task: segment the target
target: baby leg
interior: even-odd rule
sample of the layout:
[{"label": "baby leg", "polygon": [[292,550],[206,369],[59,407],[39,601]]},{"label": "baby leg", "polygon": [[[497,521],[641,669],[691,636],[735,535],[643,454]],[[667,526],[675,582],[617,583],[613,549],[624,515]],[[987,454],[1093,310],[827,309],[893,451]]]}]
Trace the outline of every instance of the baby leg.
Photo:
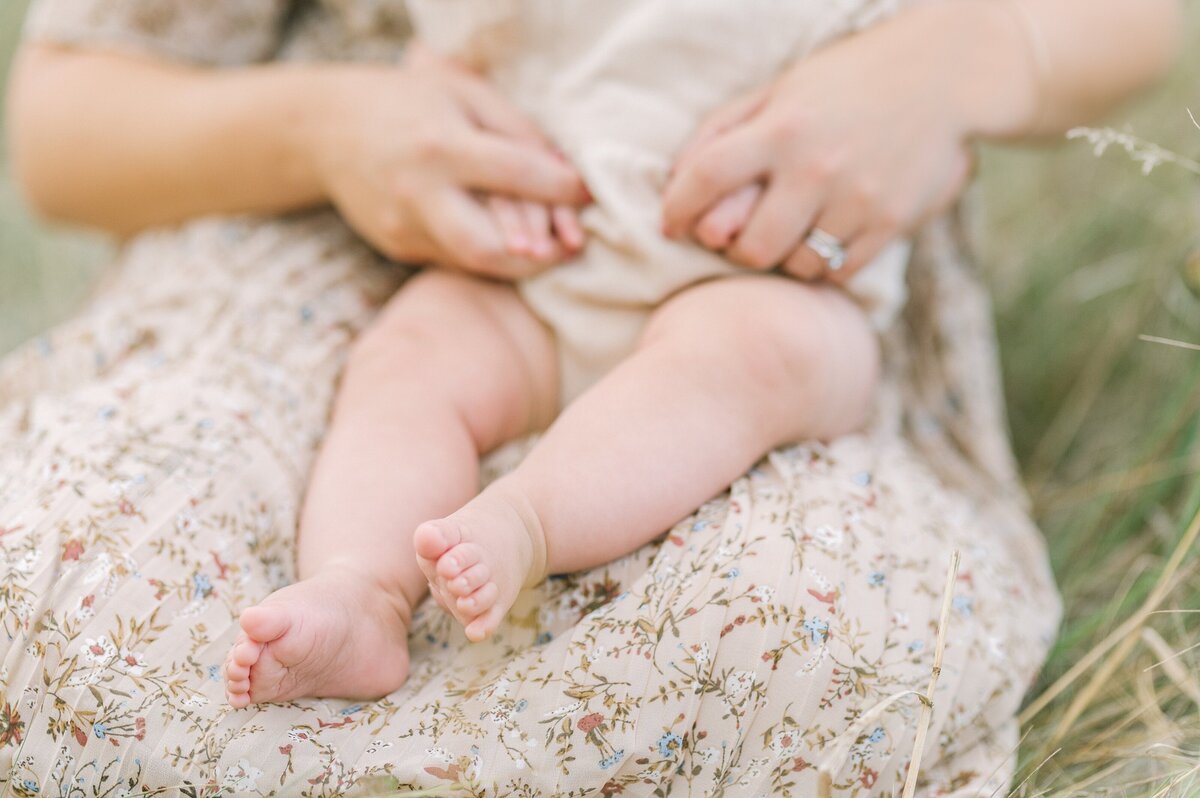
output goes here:
[{"label": "baby leg", "polygon": [[[488,636],[507,611],[521,585],[550,573],[573,571],[610,561],[648,542],[733,481],[771,448],[790,442],[839,435],[862,425],[871,404],[878,366],[877,341],[863,313],[838,290],[762,275],[723,279],[691,288],[661,307],[651,319],[638,350],[562,413],[522,465],[448,518],[422,525],[417,546],[454,551],[453,543],[468,539],[484,552],[472,554],[473,565],[454,592],[475,591],[457,601],[457,612],[472,640]],[[490,573],[489,559],[504,556],[496,549],[515,536],[510,525],[525,526],[521,534],[545,541],[545,562],[532,561],[533,573]]]},{"label": "baby leg", "polygon": [[478,456],[508,440],[549,423],[556,408],[557,379],[552,339],[510,287],[432,270],[412,278],[354,345],[336,401],[334,416],[311,478],[300,526],[298,564],[300,580],[241,614],[243,634],[226,663],[227,687],[233,706],[307,696],[370,698],[398,689],[407,676],[407,633],[412,609],[426,593],[427,581],[415,563],[411,536],[418,523],[456,510],[478,491]]}]

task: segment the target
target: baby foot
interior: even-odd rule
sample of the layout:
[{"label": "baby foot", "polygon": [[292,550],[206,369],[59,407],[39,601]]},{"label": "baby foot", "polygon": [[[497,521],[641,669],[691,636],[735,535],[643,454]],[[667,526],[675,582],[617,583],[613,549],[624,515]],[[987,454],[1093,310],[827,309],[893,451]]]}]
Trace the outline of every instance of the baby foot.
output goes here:
[{"label": "baby foot", "polygon": [[463,626],[469,641],[478,642],[490,637],[511,607],[523,586],[540,581],[545,575],[545,544],[540,522],[522,493],[505,487],[502,481],[494,484],[450,517],[421,524],[413,536],[419,566],[429,581],[433,595]]},{"label": "baby foot", "polygon": [[230,705],[239,709],[252,703],[283,702],[303,697],[376,698],[401,687],[408,674],[407,626],[411,617],[406,599],[391,595],[375,581],[354,570],[333,568],[273,593],[260,604],[245,610],[240,617],[242,632],[225,661],[226,692]]}]

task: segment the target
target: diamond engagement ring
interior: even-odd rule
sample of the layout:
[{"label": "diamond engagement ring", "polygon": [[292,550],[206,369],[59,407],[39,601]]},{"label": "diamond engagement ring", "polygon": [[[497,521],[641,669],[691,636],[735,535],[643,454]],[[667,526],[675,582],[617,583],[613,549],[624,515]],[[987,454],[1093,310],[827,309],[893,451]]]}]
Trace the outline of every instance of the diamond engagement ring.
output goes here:
[{"label": "diamond engagement ring", "polygon": [[804,243],[825,261],[830,271],[838,271],[845,265],[847,254],[843,242],[836,237],[818,228],[813,228]]}]

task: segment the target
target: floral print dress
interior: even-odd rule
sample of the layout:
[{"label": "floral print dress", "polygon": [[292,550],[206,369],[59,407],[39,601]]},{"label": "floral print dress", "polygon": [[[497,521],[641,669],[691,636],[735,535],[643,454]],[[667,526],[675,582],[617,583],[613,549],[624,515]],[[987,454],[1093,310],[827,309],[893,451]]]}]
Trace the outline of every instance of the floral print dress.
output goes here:
[{"label": "floral print dress", "polygon": [[[375,702],[307,700],[235,711],[224,705],[220,666],[235,635],[238,612],[293,578],[293,539],[299,503],[348,343],[409,272],[374,256],[331,212],[272,219],[211,219],[143,234],[126,246],[90,303],[75,318],[0,360],[0,794],[17,796],[226,795],[330,796],[382,788],[454,787],[448,794],[537,796],[686,795],[815,795],[823,777],[837,796],[891,796],[904,780],[932,657],[950,552],[963,553],[920,783],[923,796],[1004,795],[1019,739],[1015,713],[1055,634],[1059,608],[1041,537],[1028,519],[1006,437],[988,303],[977,282],[957,214],[937,221],[917,236],[908,278],[909,305],[884,337],[887,371],[875,421],[863,434],[779,450],[659,540],[609,566],[551,580],[525,593],[495,638],[473,646],[431,601],[419,608],[412,636],[413,674],[403,689]],[[272,59],[395,59],[409,31],[401,0],[37,0],[28,26],[31,37],[144,52],[221,67]],[[526,444],[515,444],[491,457],[485,478],[513,465]]]}]

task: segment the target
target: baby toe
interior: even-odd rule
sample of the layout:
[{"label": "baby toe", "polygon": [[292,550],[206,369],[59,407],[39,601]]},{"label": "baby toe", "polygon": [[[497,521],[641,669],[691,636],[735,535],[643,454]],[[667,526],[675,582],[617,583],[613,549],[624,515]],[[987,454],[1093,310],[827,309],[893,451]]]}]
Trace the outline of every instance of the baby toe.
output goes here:
[{"label": "baby toe", "polygon": [[460,574],[448,582],[447,587],[450,593],[460,598],[469,596],[488,581],[491,575],[490,569],[486,563],[478,563],[466,569]]},{"label": "baby toe", "polygon": [[238,663],[231,660],[227,660],[224,671],[227,681],[240,681],[248,678],[250,671],[249,667]]},{"label": "baby toe", "polygon": [[454,580],[467,569],[479,563],[482,557],[482,549],[475,543],[464,543],[454,547],[440,558],[437,565],[437,575],[443,579],[448,580]]},{"label": "baby toe", "polygon": [[268,602],[264,604],[247,608],[240,615],[239,622],[247,638],[247,643],[258,647],[255,659],[262,648],[262,644],[272,642],[287,633],[292,626],[293,616],[286,606]]},{"label": "baby toe", "polygon": [[262,648],[262,644],[246,640],[235,646],[231,653],[231,663],[246,668],[252,667],[258,660],[261,654]]},{"label": "baby toe", "polygon": [[442,519],[424,523],[417,527],[413,540],[417,555],[429,560],[434,560],[440,557],[453,547],[461,542],[462,536],[457,524],[447,519]]},{"label": "baby toe", "polygon": [[471,594],[457,599],[456,605],[460,612],[470,616],[476,616],[486,612],[494,605],[498,597],[499,591],[494,582],[487,582]]},{"label": "baby toe", "polygon": [[485,640],[493,634],[504,614],[501,608],[493,606],[490,610],[478,617],[465,627],[465,636],[472,642],[480,642]]}]

